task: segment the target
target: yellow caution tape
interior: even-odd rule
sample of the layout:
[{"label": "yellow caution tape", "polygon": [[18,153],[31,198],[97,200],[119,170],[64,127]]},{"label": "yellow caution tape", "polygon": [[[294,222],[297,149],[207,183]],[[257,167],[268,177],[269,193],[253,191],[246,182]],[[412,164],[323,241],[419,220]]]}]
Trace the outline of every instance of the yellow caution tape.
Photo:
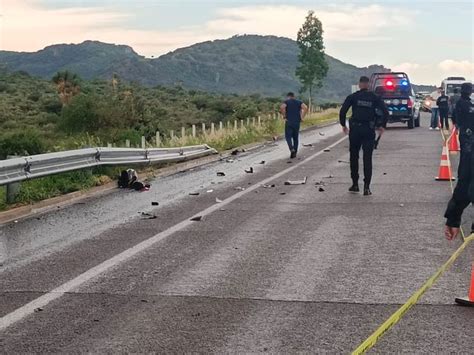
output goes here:
[{"label": "yellow caution tape", "polygon": [[455,261],[470,242],[474,240],[474,233],[467,238],[465,240],[461,246],[457,249],[443,266],[437,270],[435,274],[428,279],[423,286],[412,295],[404,305],[403,305],[394,313],[371,335],[358,347],[351,353],[355,355],[362,354],[374,346],[380,337],[381,337],[398,322],[409,309],[416,304],[423,295],[437,280],[451,265]]},{"label": "yellow caution tape", "polygon": [[[463,239],[463,243],[439,269],[409,298],[405,304],[404,304],[394,313],[371,335],[351,353],[354,355],[363,354],[375,345],[382,336],[396,324],[397,324],[409,309],[416,304],[426,291],[430,289],[434,284],[461,254],[470,242],[474,240],[474,234],[472,234],[468,237],[466,237],[462,228],[461,229],[461,234]],[[446,139],[442,131],[441,133],[442,137],[448,151],[449,153],[449,146],[448,148],[449,139]],[[454,187],[452,180],[450,180],[451,190],[453,193]],[[448,163],[451,170],[451,165],[448,152]]]}]

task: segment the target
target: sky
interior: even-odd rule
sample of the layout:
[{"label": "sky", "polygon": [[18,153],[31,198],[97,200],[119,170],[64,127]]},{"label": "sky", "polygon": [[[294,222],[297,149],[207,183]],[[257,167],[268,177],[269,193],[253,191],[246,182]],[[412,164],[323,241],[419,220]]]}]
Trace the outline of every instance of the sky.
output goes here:
[{"label": "sky", "polygon": [[245,34],[275,35],[294,39],[308,11],[313,9],[323,25],[326,53],[347,63],[359,66],[382,64],[392,69],[407,72],[414,83],[438,84],[447,76],[464,76],[469,80],[474,79],[474,0],[397,0],[326,1],[314,0],[271,1],[229,0],[82,0],[0,0],[0,50],[25,51],[37,51],[51,44],[66,43],[79,43],[85,40],[98,40],[110,43],[131,45],[137,53],[147,57],[157,57],[170,51],[200,42]]}]

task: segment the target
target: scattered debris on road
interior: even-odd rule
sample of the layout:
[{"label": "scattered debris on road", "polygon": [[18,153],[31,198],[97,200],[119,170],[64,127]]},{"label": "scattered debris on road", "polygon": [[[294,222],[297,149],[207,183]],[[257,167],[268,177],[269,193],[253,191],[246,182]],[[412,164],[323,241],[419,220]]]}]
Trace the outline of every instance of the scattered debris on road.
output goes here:
[{"label": "scattered debris on road", "polygon": [[335,177],[332,175],[330,175],[323,178],[331,179]]},{"label": "scattered debris on road", "polygon": [[190,221],[201,221],[202,220],[202,216],[196,216],[192,218],[191,217]]},{"label": "scattered debris on road", "polygon": [[324,192],[326,190],[322,187],[319,187],[318,191],[320,192]]},{"label": "scattered debris on road", "polygon": [[245,170],[245,173],[250,173],[248,174],[254,173],[254,171],[253,167],[249,167],[251,168]]},{"label": "scattered debris on road", "polygon": [[245,190],[245,188],[238,186],[240,187],[235,187],[234,190],[241,191]]},{"label": "scattered debris on road", "polygon": [[207,193],[211,193],[215,190],[211,189],[206,191]]},{"label": "scattered debris on road", "polygon": [[159,202],[154,201],[150,203],[152,204],[150,205],[154,206],[158,206],[159,204]]},{"label": "scattered debris on road", "polygon": [[350,162],[349,161],[339,160],[338,159],[338,163],[343,163],[350,164]]},{"label": "scattered debris on road", "polygon": [[198,192],[192,192],[188,194],[191,196],[197,196],[201,194]]},{"label": "scattered debris on road", "polygon": [[303,147],[313,147],[313,144],[309,143],[305,144],[303,144]]},{"label": "scattered debris on road", "polygon": [[157,217],[156,215],[145,212],[139,212],[141,215],[142,219],[156,219]]},{"label": "scattered debris on road", "polygon": [[234,160],[235,159],[230,158],[226,159],[226,162],[229,163],[233,163],[236,161]]},{"label": "scattered debris on road", "polygon": [[319,132],[320,137],[321,136],[325,136],[325,133],[323,132]]},{"label": "scattered debris on road", "polygon": [[403,207],[404,207],[404,204],[403,203],[398,206]]},{"label": "scattered debris on road", "polygon": [[222,200],[216,197],[215,202],[218,203],[222,203]]},{"label": "scattered debris on road", "polygon": [[306,184],[307,180],[307,179],[306,175],[302,180],[288,180],[283,184],[288,185],[302,185]]},{"label": "scattered debris on road", "polygon": [[280,195],[286,195],[286,192],[280,192]]},{"label": "scattered debris on road", "polygon": [[274,184],[269,185],[271,184],[263,184],[262,187],[265,188],[273,188],[277,186]]},{"label": "scattered debris on road", "polygon": [[232,151],[231,154],[231,155],[235,156],[239,154],[240,151],[237,149],[236,149]]},{"label": "scattered debris on road", "polygon": [[316,182],[315,185],[317,187],[321,186],[325,186],[326,185],[324,181],[318,181],[320,182]]},{"label": "scattered debris on road", "polygon": [[258,164],[264,165],[262,164],[264,164],[267,162],[263,160]]},{"label": "scattered debris on road", "polygon": [[43,310],[43,308],[39,307],[37,308],[36,309],[35,307],[34,312],[42,312]]},{"label": "scattered debris on road", "polygon": [[322,151],[326,152],[330,152],[332,150],[329,148],[327,148]]},{"label": "scattered debris on road", "polygon": [[226,176],[224,172],[217,172],[217,176],[224,177],[222,176]]}]

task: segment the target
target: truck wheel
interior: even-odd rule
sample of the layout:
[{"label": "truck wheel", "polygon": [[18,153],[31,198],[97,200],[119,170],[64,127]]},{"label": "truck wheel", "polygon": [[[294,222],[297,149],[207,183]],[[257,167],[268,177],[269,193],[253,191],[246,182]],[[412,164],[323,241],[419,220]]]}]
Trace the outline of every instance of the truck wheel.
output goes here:
[{"label": "truck wheel", "polygon": [[415,124],[414,120],[415,121],[413,117],[411,117],[408,122],[408,129],[413,129],[415,125]]}]

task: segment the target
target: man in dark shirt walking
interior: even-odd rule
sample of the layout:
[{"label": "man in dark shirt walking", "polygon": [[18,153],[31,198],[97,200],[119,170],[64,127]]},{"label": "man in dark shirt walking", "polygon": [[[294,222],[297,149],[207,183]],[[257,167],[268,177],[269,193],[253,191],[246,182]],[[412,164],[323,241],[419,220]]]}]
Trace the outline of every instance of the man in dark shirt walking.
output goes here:
[{"label": "man in dark shirt walking", "polygon": [[301,101],[296,99],[294,93],[291,92],[287,94],[287,98],[285,102],[281,105],[280,111],[283,116],[285,120],[285,137],[289,147],[291,153],[290,158],[295,158],[297,154],[299,143],[299,134],[301,121],[303,120],[308,110],[307,106]]},{"label": "man in dark shirt walking", "polygon": [[441,94],[437,100],[436,103],[439,109],[439,112],[441,124],[441,129],[445,128],[449,131],[449,117],[448,119],[449,111],[449,98],[445,93],[444,91],[441,91]]},{"label": "man in dark shirt walking", "polygon": [[[372,175],[372,156],[374,148],[375,138],[375,130],[379,130],[382,135],[389,113],[381,98],[372,92],[368,91],[369,81],[368,77],[362,76],[359,81],[359,86],[360,90],[355,93],[348,96],[340,110],[340,123],[345,134],[349,134],[350,146],[350,158],[351,176],[353,184],[349,189],[350,192],[359,192],[358,179],[359,181],[359,153],[362,146],[363,152],[364,174],[364,196],[371,195],[370,186]],[[346,114],[352,106],[352,117],[349,123],[350,129],[346,125]],[[382,112],[382,116],[377,116],[376,111],[378,109]]]}]

